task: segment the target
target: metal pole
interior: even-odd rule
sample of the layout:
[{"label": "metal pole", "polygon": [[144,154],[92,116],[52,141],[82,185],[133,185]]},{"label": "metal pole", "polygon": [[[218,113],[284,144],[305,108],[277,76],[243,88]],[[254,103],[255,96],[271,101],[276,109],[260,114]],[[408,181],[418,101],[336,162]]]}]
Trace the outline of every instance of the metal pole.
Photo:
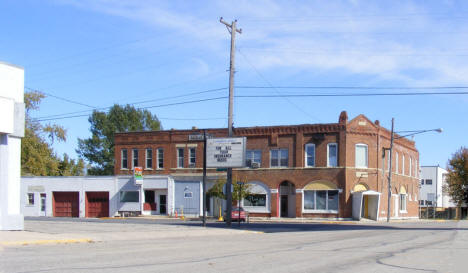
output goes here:
[{"label": "metal pole", "polygon": [[[233,109],[234,87],[235,59],[235,38],[236,32],[242,33],[241,29],[238,30],[236,27],[237,20],[235,20],[230,24],[224,21],[221,16],[220,22],[224,24],[228,29],[231,35],[230,63],[229,92],[229,96],[228,119],[228,136],[232,138],[233,132],[233,127],[232,129],[233,121]],[[228,226],[231,226],[232,218],[231,220],[232,206],[232,193],[231,189],[232,181],[232,168],[228,168],[227,171],[226,196],[227,208],[227,215],[226,222]]]},{"label": "metal pole", "polygon": [[206,151],[207,147],[206,130],[203,130],[204,147],[203,148],[203,200],[203,226],[206,227],[206,156],[207,158]]},{"label": "metal pole", "polygon": [[239,191],[238,200],[239,198],[238,203],[238,226],[240,229],[240,211],[241,203],[242,187],[242,183],[238,183],[239,185]]},{"label": "metal pole", "polygon": [[387,218],[387,222],[391,221],[390,220],[390,218],[391,208],[390,210],[391,202],[391,185],[392,165],[392,160],[394,136],[394,118],[392,118],[391,135],[390,149],[389,162],[390,160],[389,166],[388,185],[388,191]]}]

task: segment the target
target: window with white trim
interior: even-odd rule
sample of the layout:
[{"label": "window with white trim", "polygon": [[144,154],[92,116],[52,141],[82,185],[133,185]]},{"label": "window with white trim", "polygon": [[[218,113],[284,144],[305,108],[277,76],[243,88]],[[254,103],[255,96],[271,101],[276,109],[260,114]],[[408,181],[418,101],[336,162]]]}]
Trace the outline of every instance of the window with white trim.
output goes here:
[{"label": "window with white trim", "polygon": [[413,176],[413,166],[412,157],[409,157],[409,176]]},{"label": "window with white trim", "polygon": [[163,169],[164,167],[164,149],[162,148],[158,148],[157,151],[157,169]]},{"label": "window with white trim", "polygon": [[148,169],[152,169],[153,161],[153,150],[151,148],[147,148],[146,151],[146,164],[145,168]]},{"label": "window with white trim", "polygon": [[121,169],[128,169],[128,153],[127,149],[122,149],[121,152]]},{"label": "window with white trim", "polygon": [[34,205],[34,193],[28,193],[27,196],[28,197],[28,201],[27,205]]},{"label": "window with white trim", "polygon": [[368,148],[367,144],[356,144],[355,147],[355,167],[358,168],[368,168]]},{"label": "window with white trim", "polygon": [[330,167],[337,167],[338,165],[338,144],[336,143],[328,143],[327,148],[327,166]]},{"label": "window with white trim", "polygon": [[184,168],[184,148],[177,148],[177,168]]},{"label": "window with white trim", "polygon": [[402,175],[405,175],[405,155],[402,155]]},{"label": "window with white trim", "polygon": [[120,202],[139,202],[139,191],[120,191]]},{"label": "window with white trim", "polygon": [[407,211],[407,194],[399,194],[400,201],[399,203],[400,207],[400,211],[405,212]]},{"label": "window with white trim", "polygon": [[305,166],[308,167],[314,167],[315,165],[315,144],[309,143],[305,145]]},{"label": "window with white trim", "polygon": [[189,166],[190,168],[194,168],[196,163],[196,148],[194,147],[190,147],[189,150]]},{"label": "window with white trim", "polygon": [[386,171],[389,172],[390,170],[390,152],[388,149],[387,154],[387,166]]},{"label": "window with white trim", "polygon": [[425,182],[426,185],[432,185],[432,179],[426,179]]},{"label": "window with white trim", "polygon": [[132,161],[133,165],[132,166],[132,170],[134,167],[138,167],[139,153],[138,149],[133,149],[132,152],[132,156],[133,160]]},{"label": "window with white trim", "polygon": [[288,157],[289,159],[288,149],[274,149],[270,151],[270,167],[275,168],[284,167],[288,167]]},{"label": "window with white trim", "polygon": [[261,150],[247,150],[246,153],[246,166],[248,167],[252,167],[252,163],[255,163],[259,165],[257,166],[261,166]]},{"label": "window with white trim", "polygon": [[304,203],[303,201],[305,211],[315,211],[322,212],[320,211],[327,212],[338,212],[338,208],[339,204],[338,199],[339,193],[338,195],[338,190],[304,190]]},{"label": "window with white trim", "polygon": [[259,207],[266,207],[266,194],[249,194],[244,198],[243,203],[244,206]]}]

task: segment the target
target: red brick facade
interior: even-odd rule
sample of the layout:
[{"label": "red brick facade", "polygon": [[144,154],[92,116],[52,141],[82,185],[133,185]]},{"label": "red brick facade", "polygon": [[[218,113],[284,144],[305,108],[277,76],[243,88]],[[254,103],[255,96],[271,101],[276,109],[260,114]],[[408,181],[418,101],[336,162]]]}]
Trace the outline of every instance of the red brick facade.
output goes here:
[{"label": "red brick facade", "polygon": [[[373,122],[361,114],[349,122],[346,112],[341,112],[338,123],[324,124],[306,124],[302,125],[235,128],[234,135],[247,137],[247,150],[261,150],[261,163],[259,168],[239,168],[233,170],[233,177],[249,182],[254,181],[262,183],[271,190],[269,212],[253,213],[254,216],[280,217],[279,209],[281,196],[280,184],[286,181],[294,185],[295,192],[290,195],[295,197],[295,215],[289,212],[288,217],[352,218],[352,192],[359,188],[381,193],[378,211],[379,217],[386,217],[387,205],[387,172],[383,175],[382,164],[388,170],[387,157],[382,160],[382,149],[390,146],[390,132],[379,125],[379,121]],[[192,130],[175,130],[146,132],[118,133],[115,137],[115,174],[130,174],[132,163],[132,149],[139,149],[139,166],[145,166],[146,149],[152,148],[152,167],[144,169],[144,174],[186,175],[199,174],[202,170],[203,141],[189,141],[189,135],[198,134],[203,130],[194,129]],[[415,143],[405,138],[400,138],[394,141],[392,180],[392,217],[418,217],[418,170],[419,154],[415,147]],[[304,189],[317,181],[339,190],[338,199],[338,209],[334,211],[315,211],[305,210],[303,202]],[[272,149],[288,149],[288,167],[270,168],[270,155]],[[177,148],[184,148],[184,166],[189,166],[188,148],[196,149],[196,162],[194,168],[177,168]],[[367,144],[367,167],[357,168],[355,156],[356,144]],[[337,157],[337,167],[327,167],[328,143],[336,143],[338,148]],[[306,144],[315,144],[315,167],[306,167]],[[227,129],[206,129],[206,133],[216,137],[227,137]],[[121,149],[128,149],[128,169],[121,169]],[[157,151],[160,147],[164,150],[164,165],[162,169],[157,168]],[[406,193],[406,211],[401,210],[399,201],[401,193]],[[398,207],[397,214],[393,214],[396,202]],[[208,173],[215,173],[216,169],[209,169]],[[395,167],[397,153],[398,161]],[[363,185],[355,188],[357,184]]]}]

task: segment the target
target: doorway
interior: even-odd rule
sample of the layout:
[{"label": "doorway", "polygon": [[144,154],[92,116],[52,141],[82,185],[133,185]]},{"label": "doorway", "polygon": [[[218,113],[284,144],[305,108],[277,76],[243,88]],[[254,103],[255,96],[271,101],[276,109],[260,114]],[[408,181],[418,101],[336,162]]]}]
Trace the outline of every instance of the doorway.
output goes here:
[{"label": "doorway", "polygon": [[288,217],[288,196],[286,195],[281,195],[281,202],[280,206],[281,208],[280,217]]},{"label": "doorway", "polygon": [[145,190],[144,193],[144,205],[143,207],[145,211],[155,211],[157,210],[155,200],[155,191],[153,190]]},{"label": "doorway", "polygon": [[295,192],[296,194],[295,185],[288,181],[283,181],[279,186],[279,217],[296,217],[296,197]]},{"label": "doorway", "polygon": [[166,195],[159,195],[159,213],[162,214],[166,214],[167,212]]}]

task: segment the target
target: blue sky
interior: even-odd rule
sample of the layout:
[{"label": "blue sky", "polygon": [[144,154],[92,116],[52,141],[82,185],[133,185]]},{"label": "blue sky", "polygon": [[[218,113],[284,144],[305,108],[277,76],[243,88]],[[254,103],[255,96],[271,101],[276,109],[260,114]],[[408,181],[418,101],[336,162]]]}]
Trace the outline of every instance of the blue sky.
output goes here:
[{"label": "blue sky", "polygon": [[[385,87],[431,87],[468,86],[468,3],[461,1],[237,1],[234,5],[227,1],[48,0],[40,1],[23,1],[5,0],[0,3],[2,34],[0,38],[0,60],[25,67],[25,86],[87,105],[72,104],[52,97],[46,98],[34,116],[39,118],[120,104],[148,101],[134,106],[143,107],[227,96],[227,89],[192,95],[186,94],[228,87],[229,33],[219,21],[221,15],[228,21],[236,19],[243,33],[237,36],[236,86],[303,86],[326,87],[350,86]],[[323,97],[281,98],[235,98],[234,126],[248,126],[337,122],[339,113],[345,109],[351,119],[361,113],[373,120],[379,120],[383,126],[390,128],[391,117],[395,118],[396,130],[410,130],[444,128],[443,134],[427,133],[415,137],[422,165],[445,165],[448,159],[459,147],[467,145],[468,121],[468,95],[435,95],[431,96]],[[189,104],[148,108],[162,120],[163,129],[227,127],[227,99]],[[269,95],[335,93],[418,92],[455,91],[426,89],[366,90],[335,89],[237,88],[236,95]],[[68,142],[53,144],[59,154],[66,152],[74,158],[77,139],[90,137],[88,117],[52,120],[68,130]]]}]

